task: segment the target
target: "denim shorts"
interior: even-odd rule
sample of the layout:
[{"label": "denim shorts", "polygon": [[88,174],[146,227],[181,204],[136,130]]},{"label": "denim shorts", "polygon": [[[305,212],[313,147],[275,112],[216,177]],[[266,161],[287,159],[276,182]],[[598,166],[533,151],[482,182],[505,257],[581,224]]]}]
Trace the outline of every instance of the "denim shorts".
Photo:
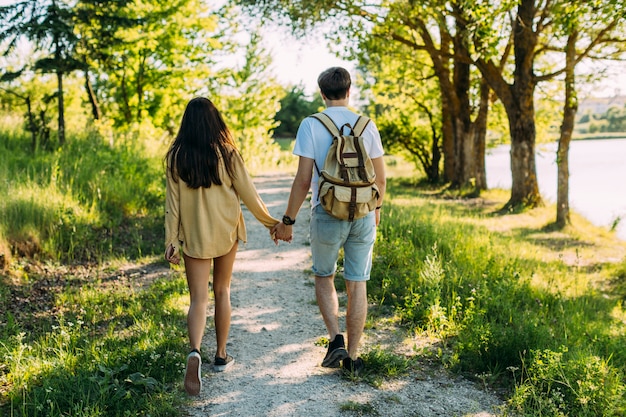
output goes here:
[{"label": "denim shorts", "polygon": [[372,264],[372,256],[376,233],[375,215],[373,211],[364,217],[350,222],[334,218],[327,213],[320,204],[312,209],[310,228],[310,234],[313,265],[313,271],[316,276],[325,277],[333,275],[336,271],[340,247],[344,249],[344,279],[352,281],[369,281]]}]

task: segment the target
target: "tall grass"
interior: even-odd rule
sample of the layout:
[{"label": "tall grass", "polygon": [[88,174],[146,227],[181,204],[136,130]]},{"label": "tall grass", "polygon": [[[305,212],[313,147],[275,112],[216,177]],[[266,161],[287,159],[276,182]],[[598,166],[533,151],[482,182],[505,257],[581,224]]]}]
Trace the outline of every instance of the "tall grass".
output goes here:
[{"label": "tall grass", "polygon": [[[604,293],[591,283],[589,269],[566,263],[558,256],[545,256],[551,249],[540,239],[533,240],[522,234],[516,235],[490,231],[483,220],[490,217],[494,223],[498,217],[476,208],[441,198],[429,198],[423,194],[424,188],[391,180],[383,219],[380,227],[369,291],[377,303],[391,305],[406,324],[418,330],[435,333],[451,348],[441,354],[441,361],[454,370],[483,378],[511,389],[510,409],[524,415],[576,415],[617,416],[626,413],[624,394],[626,383],[626,316],[621,299]],[[592,271],[608,281],[615,266],[604,266],[599,262]],[[569,237],[567,243],[582,246],[587,243]]]},{"label": "tall grass", "polygon": [[0,142],[0,192],[5,197],[0,202],[0,240],[13,247],[15,254],[59,261],[100,261],[112,257],[127,257],[134,258],[160,252],[162,244],[157,237],[162,233],[162,210],[164,187],[162,160],[157,157],[148,157],[140,141],[125,139],[112,146],[94,131],[70,138],[67,145],[54,151],[30,151],[28,138],[17,134],[5,135]]}]

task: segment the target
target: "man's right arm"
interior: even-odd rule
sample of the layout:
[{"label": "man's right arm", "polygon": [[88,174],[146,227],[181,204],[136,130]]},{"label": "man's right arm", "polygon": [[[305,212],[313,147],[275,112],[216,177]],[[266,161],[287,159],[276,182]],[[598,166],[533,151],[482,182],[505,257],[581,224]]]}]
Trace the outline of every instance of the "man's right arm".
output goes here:
[{"label": "man's right arm", "polygon": [[[297,172],[292,185],[287,207],[284,214],[290,218],[295,220],[298,213],[310,189],[314,160],[301,156],[299,160]],[[293,225],[285,225],[282,221],[272,229],[278,239],[291,241],[293,232]]]},{"label": "man's right arm", "polygon": [[285,215],[289,216],[290,218],[295,219],[310,189],[312,178],[312,173],[314,160],[306,157],[300,157],[297,172],[293,182]]}]

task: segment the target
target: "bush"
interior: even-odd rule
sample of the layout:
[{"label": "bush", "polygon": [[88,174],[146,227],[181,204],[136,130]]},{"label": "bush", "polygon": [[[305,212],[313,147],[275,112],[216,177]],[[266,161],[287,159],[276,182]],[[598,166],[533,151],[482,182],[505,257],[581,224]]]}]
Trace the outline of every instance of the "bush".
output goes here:
[{"label": "bush", "polygon": [[562,347],[557,351],[545,350],[532,350],[526,367],[522,369],[520,382],[516,387],[513,395],[509,402],[510,409],[523,415],[534,416],[540,415],[559,416],[574,415],[580,417],[623,416],[626,411],[625,389],[618,372],[609,365],[608,361],[594,355],[581,353],[570,355],[566,347]]}]

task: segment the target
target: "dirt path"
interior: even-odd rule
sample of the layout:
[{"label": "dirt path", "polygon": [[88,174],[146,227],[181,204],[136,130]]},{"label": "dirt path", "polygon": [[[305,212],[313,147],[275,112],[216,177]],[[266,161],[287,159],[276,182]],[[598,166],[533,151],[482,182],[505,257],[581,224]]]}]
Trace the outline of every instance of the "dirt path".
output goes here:
[{"label": "dirt path", "polygon": [[[187,410],[190,417],[211,416],[348,416],[363,415],[432,417],[439,416],[494,416],[494,409],[500,402],[495,396],[462,379],[451,379],[442,371],[415,372],[411,375],[388,382],[377,388],[363,382],[353,382],[341,378],[338,370],[322,368],[320,364],[326,349],[315,344],[327,333],[314,300],[313,278],[310,272],[310,253],[308,241],[309,204],[305,203],[298,216],[292,243],[274,246],[265,228],[244,209],[249,242],[240,246],[233,275],[232,296],[233,313],[228,351],[236,360],[236,364],[225,373],[214,373],[210,363],[202,364],[203,390]],[[260,194],[275,217],[283,215],[292,179],[282,176],[266,175],[254,179]],[[203,348],[207,360],[214,354],[215,344],[211,305]],[[368,346],[384,343],[386,332],[365,330],[363,351],[367,351]],[[362,411],[346,410],[346,404],[352,404],[353,409],[362,404]],[[406,344],[398,347],[407,351]],[[409,341],[411,345],[420,341]]]}]

